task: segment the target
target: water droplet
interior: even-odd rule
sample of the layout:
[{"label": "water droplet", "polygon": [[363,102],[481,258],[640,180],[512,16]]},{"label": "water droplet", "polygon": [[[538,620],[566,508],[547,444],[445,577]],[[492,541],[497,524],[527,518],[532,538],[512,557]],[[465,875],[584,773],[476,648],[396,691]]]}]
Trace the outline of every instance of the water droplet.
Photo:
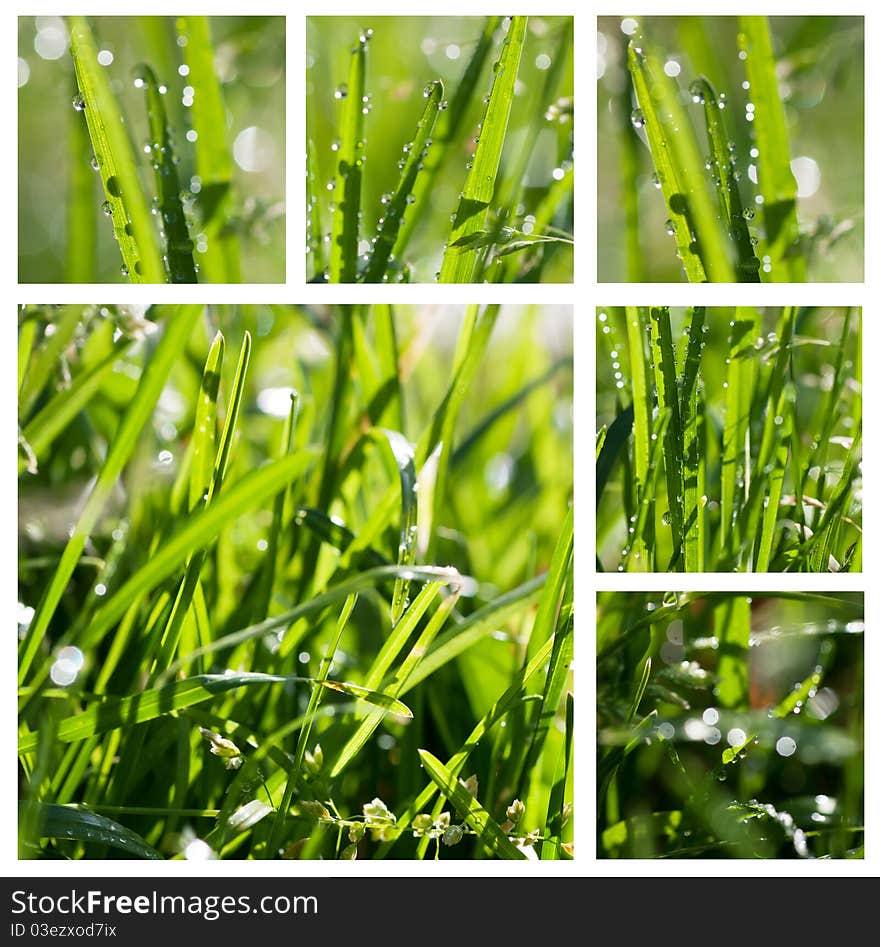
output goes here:
[{"label": "water droplet", "polygon": [[664,226],[665,230],[668,235],[674,235],[676,231],[674,222],[670,219],[667,219]]},{"label": "water droplet", "polygon": [[72,98],[72,105],[75,110],[80,111],[84,111],[86,107],[86,103],[85,98],[82,93],[78,93]]},{"label": "water droplet", "polygon": [[121,272],[124,278],[129,276],[129,269],[127,265],[123,263],[121,267]]},{"label": "water droplet", "polygon": [[638,129],[644,127],[646,121],[643,113],[641,109],[636,108],[631,113],[630,119],[633,127]]},{"label": "water droplet", "polygon": [[107,216],[112,216],[112,207],[111,203],[107,200],[102,203],[101,208],[102,212]]},{"label": "water droplet", "polygon": [[745,207],[742,212],[742,219],[749,221],[755,218],[755,210],[750,207]]},{"label": "water droplet", "polygon": [[346,83],[341,83],[337,88],[334,93],[334,97],[337,99],[343,99],[347,97],[348,93],[348,87]]}]

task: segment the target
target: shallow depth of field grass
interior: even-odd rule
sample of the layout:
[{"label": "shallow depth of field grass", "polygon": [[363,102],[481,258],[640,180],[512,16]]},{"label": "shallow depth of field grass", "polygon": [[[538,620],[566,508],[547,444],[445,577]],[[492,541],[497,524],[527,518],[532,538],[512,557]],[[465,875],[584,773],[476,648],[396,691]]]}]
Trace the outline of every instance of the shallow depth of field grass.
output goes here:
[{"label": "shallow depth of field grass", "polygon": [[67,307],[25,307],[19,314],[19,666],[20,856],[27,858],[566,858],[572,841],[572,316],[566,308],[347,307]]},{"label": "shallow depth of field grass", "polygon": [[18,101],[19,109],[19,281],[24,282],[193,283],[283,282],[285,275],[285,24],[280,17],[68,17],[19,17]]},{"label": "shallow depth of field grass", "polygon": [[571,282],[573,262],[573,21],[571,17],[309,17],[307,23],[307,278],[314,282]]},{"label": "shallow depth of field grass", "polygon": [[863,279],[864,237],[864,18],[827,16],[739,17],[678,16],[674,17],[599,17],[598,43],[598,275],[601,282],[845,282]]},{"label": "shallow depth of field grass", "polygon": [[861,397],[861,312],[852,308],[702,308],[628,307],[597,310],[597,567],[620,571],[861,571],[862,544]]},{"label": "shallow depth of field grass", "polygon": [[627,593],[599,593],[597,650],[598,802],[597,851],[600,858],[862,858],[864,837],[863,692],[864,603],[862,593]]}]

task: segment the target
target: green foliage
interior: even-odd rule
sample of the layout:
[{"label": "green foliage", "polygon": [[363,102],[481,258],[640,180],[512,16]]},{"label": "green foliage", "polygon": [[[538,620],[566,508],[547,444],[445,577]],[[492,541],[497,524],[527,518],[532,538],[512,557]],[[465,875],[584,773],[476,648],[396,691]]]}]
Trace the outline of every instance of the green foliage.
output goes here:
[{"label": "green foliage", "polygon": [[602,593],[597,602],[598,856],[605,858],[863,858],[864,790],[863,595],[855,594],[694,592],[672,593]]},{"label": "green foliage", "polygon": [[600,16],[598,138],[599,216],[598,273],[601,281],[822,282],[861,281],[863,272],[864,33],[861,17],[674,16],[618,19]]},{"label": "green foliage", "polygon": [[570,857],[572,833],[571,663],[573,648],[572,560],[571,317],[569,310],[475,307],[428,313],[406,307],[179,306],[169,307],[24,307],[20,314],[20,777],[22,858],[155,857],[287,858]]},{"label": "green foliage", "polygon": [[341,17],[309,17],[307,220],[307,277],[314,282],[455,282],[570,281],[572,272],[572,18],[516,17],[372,18],[369,27]]},{"label": "green foliage", "polygon": [[19,147],[19,279],[23,282],[233,283],[282,281],[285,273],[283,190],[284,154],[284,24],[278,17],[70,17],[19,18],[19,109],[29,119],[22,123]]},{"label": "green foliage", "polygon": [[761,310],[747,307],[681,310],[631,307],[599,310],[597,344],[597,430],[608,429],[597,459],[597,539],[600,567],[622,571],[859,571],[861,567],[861,382],[860,311],[811,307]]}]

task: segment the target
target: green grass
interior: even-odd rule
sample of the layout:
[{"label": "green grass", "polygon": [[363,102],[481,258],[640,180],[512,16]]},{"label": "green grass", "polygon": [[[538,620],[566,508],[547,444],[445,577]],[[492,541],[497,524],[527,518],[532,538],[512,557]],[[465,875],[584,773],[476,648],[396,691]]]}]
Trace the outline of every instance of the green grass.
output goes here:
[{"label": "green grass", "polygon": [[834,17],[685,17],[599,18],[598,172],[599,176],[599,279],[603,281],[774,282],[861,281],[863,270],[863,26],[860,18]]},{"label": "green grass", "polygon": [[76,282],[193,283],[281,282],[284,277],[284,37],[282,20],[271,18],[142,17],[19,18],[20,108],[29,118],[19,136],[19,277],[22,282]]},{"label": "green grass", "polygon": [[572,264],[572,18],[373,18],[370,26],[345,18],[309,17],[309,64],[307,76],[308,155],[307,180],[307,277],[314,282],[457,282],[570,281]]},{"label": "green grass", "polygon": [[863,652],[864,606],[862,593],[734,593],[730,592],[606,593],[597,596],[597,851],[600,858],[863,858],[864,829]]},{"label": "green grass", "polygon": [[603,440],[597,451],[597,552],[599,569],[624,571],[860,571],[862,550],[861,511],[861,358],[859,309],[787,308],[783,309],[626,307],[599,310],[597,326],[597,428]]},{"label": "green grass", "polygon": [[19,695],[20,855],[25,858],[230,858],[567,858],[571,856],[573,599],[572,572],[571,316],[569,310],[486,307],[425,312],[407,307],[152,307],[143,313],[113,306],[22,308],[19,323],[20,488]]}]

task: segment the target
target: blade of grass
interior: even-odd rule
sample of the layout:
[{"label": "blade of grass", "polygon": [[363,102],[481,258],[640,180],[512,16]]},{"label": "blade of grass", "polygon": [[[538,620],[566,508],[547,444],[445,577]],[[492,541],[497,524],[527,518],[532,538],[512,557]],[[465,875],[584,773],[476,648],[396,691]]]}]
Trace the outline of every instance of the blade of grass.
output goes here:
[{"label": "blade of grass", "polygon": [[27,422],[38,399],[48,384],[54,373],[58,371],[60,362],[64,352],[73,340],[77,329],[83,319],[86,307],[82,306],[68,306],[61,309],[43,329],[43,343],[33,353],[26,370],[19,394],[19,417],[21,424]]},{"label": "blade of grass", "polygon": [[683,510],[683,431],[676,377],[676,364],[669,311],[668,307],[652,307],[650,312],[652,328],[651,343],[654,378],[658,396],[658,403],[668,411],[670,419],[664,439],[664,461],[669,509],[668,518],[672,533],[673,556],[667,571],[674,569],[680,572],[683,566],[684,527]]},{"label": "blade of grass", "polygon": [[699,406],[701,395],[698,389],[700,377],[702,356],[705,345],[705,307],[693,307],[690,322],[686,330],[689,336],[680,399],[680,408],[682,431],[682,472],[684,567],[686,572],[703,572],[703,547],[701,525],[701,511],[705,501],[699,488],[701,463],[705,453],[701,438],[701,412]]},{"label": "blade of grass", "polygon": [[805,278],[805,260],[802,254],[789,252],[800,238],[796,204],[797,184],[791,169],[786,119],[778,88],[776,62],[773,50],[768,20],[766,16],[740,16],[740,51],[744,55],[750,98],[755,107],[753,124],[758,154],[758,182],[764,199],[761,209],[766,235],[767,253],[771,258],[770,278],[775,282],[803,282]]},{"label": "blade of grass", "polygon": [[307,213],[306,230],[307,252],[312,267],[306,277],[319,278],[325,273],[326,263],[320,201],[318,196],[319,192],[317,178],[314,143],[309,139],[307,146],[307,194],[306,199]]},{"label": "blade of grass", "polygon": [[419,749],[418,751],[422,764],[439,791],[449,800],[486,847],[499,857],[507,859],[523,859],[527,857],[510,841],[487,811],[451,771],[427,750]]},{"label": "blade of grass", "polygon": [[[365,155],[364,146],[364,105],[367,41],[363,36],[352,50],[347,84],[344,99],[337,155],[336,176],[332,181],[334,193],[337,188],[341,191],[333,212],[328,277],[330,283],[355,282],[358,276],[358,240],[362,179],[362,168]],[[342,97],[338,89],[336,97]]]},{"label": "blade of grass", "polygon": [[105,210],[109,210],[123,261],[123,274],[133,283],[165,283],[165,274],[147,201],[141,188],[133,149],[106,71],[98,62],[96,45],[86,17],[73,16],[68,18],[71,48],[79,91],[77,101],[82,103],[92,145],[106,195]]},{"label": "blade of grass", "polygon": [[156,404],[170,372],[202,311],[202,306],[181,306],[168,311],[161,340],[145,368],[135,395],[120,424],[97,479],[61,557],[57,568],[37,608],[19,651],[19,684],[24,682],[87,541]]},{"label": "blade of grass", "polygon": [[714,89],[707,78],[700,76],[690,87],[691,96],[703,104],[710,151],[711,169],[724,220],[736,251],[736,273],[738,282],[760,282],[760,261],[755,256],[747,220],[753,216],[753,212],[745,212],[738,186],[738,174],[732,140],[728,136],[723,116]]},{"label": "blade of grass", "polygon": [[491,93],[483,119],[479,142],[464,186],[441,267],[439,281],[443,283],[452,282],[470,282],[474,280],[478,251],[468,248],[468,239],[485,227],[488,208],[494,196],[496,181],[513,101],[515,84],[526,33],[527,17],[513,16],[495,70]]},{"label": "blade of grass", "polygon": [[383,198],[384,210],[379,222],[370,257],[361,279],[368,283],[386,281],[389,276],[389,267],[401,224],[410,202],[414,201],[413,190],[426,158],[433,143],[430,137],[443,99],[444,88],[441,81],[435,80],[425,87],[426,102],[413,137],[403,148],[404,156],[400,175],[394,193]]},{"label": "blade of grass", "polygon": [[233,162],[227,138],[226,108],[221,87],[214,65],[215,54],[211,40],[208,18],[203,16],[183,16],[177,20],[178,34],[186,40],[185,52],[189,83],[195,90],[191,111],[194,131],[196,135],[196,170],[201,182],[198,200],[207,247],[200,255],[200,265],[208,281],[218,283],[240,283],[239,249],[235,229],[226,226],[233,204]]},{"label": "blade of grass", "polygon": [[181,186],[177,171],[177,160],[171,136],[171,128],[165,108],[164,99],[152,69],[147,64],[140,64],[137,68],[137,78],[146,90],[149,133],[150,160],[154,172],[158,202],[157,209],[161,217],[165,239],[167,274],[171,283],[197,283],[197,278],[193,255],[194,246],[189,234],[184,208],[181,199]]},{"label": "blade of grass", "polygon": [[749,706],[749,654],[751,627],[751,606],[749,597],[734,597],[721,601],[713,610],[715,633],[719,641],[715,694],[721,707],[744,709]]},{"label": "blade of grass", "polygon": [[733,282],[735,277],[732,265],[733,252],[728,236],[717,220],[714,203],[706,182],[704,165],[700,157],[688,116],[681,105],[677,83],[666,75],[657,57],[646,52],[640,40],[629,44],[628,62],[640,111],[635,117],[644,127],[657,174],[668,209],[680,258],[689,282]]},{"label": "blade of grass", "polygon": [[94,172],[90,164],[92,153],[87,124],[82,122],[81,117],[75,114],[69,123],[67,187],[65,244],[66,248],[64,283],[96,283],[97,216],[96,212]]},{"label": "blade of grass", "polygon": [[573,756],[573,740],[574,718],[573,696],[570,692],[566,695],[564,743],[558,759],[550,791],[545,822],[547,835],[541,846],[541,860],[553,860],[559,858],[562,838],[562,833],[566,818],[565,794],[570,775]]}]

